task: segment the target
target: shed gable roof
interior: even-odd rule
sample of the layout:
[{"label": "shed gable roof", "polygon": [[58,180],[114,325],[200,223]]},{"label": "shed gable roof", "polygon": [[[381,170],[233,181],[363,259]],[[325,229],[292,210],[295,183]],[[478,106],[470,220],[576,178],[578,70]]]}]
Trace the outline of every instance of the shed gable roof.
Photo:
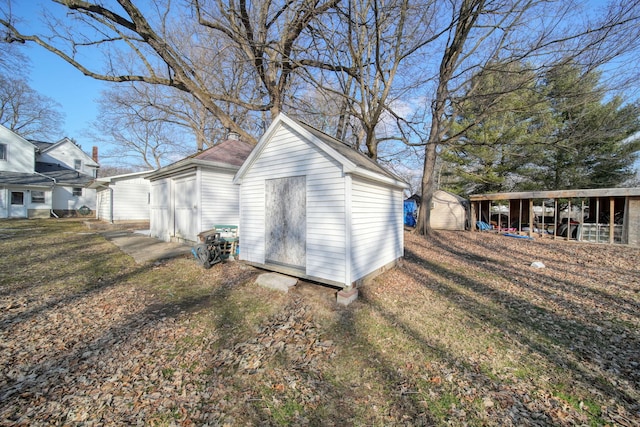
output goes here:
[{"label": "shed gable roof", "polygon": [[269,127],[240,169],[234,179],[234,183],[239,183],[268,144],[279,127],[287,125],[316,147],[325,153],[341,165],[345,173],[351,173],[402,188],[408,188],[407,184],[400,179],[366,156],[344,143],[305,123],[290,118],[281,112]]}]

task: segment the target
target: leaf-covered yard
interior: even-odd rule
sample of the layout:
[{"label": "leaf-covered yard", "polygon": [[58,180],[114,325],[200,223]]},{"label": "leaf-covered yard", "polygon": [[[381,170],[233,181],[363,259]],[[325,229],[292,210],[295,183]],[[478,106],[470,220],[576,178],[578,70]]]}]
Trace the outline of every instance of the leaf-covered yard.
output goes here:
[{"label": "leaf-covered yard", "polygon": [[[81,222],[61,220],[0,221],[0,425],[546,425],[640,425],[640,249],[546,240],[527,241],[489,234],[442,232],[427,240],[406,234],[405,263],[361,288],[360,298],[346,309],[335,304],[335,289],[302,282],[287,295],[258,287],[252,282],[259,272],[234,261],[204,271],[193,259],[185,258],[139,266],[100,235],[86,229]],[[546,264],[544,270],[529,267],[534,260]]]}]

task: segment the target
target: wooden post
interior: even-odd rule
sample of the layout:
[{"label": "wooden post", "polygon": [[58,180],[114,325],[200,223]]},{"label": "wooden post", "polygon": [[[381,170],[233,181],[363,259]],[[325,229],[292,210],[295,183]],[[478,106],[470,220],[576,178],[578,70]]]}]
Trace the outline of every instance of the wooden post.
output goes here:
[{"label": "wooden post", "polygon": [[582,239],[583,226],[584,218],[584,214],[585,206],[584,199],[582,199],[581,204],[581,215],[579,223],[579,229],[577,235],[577,240],[581,241]]},{"label": "wooden post", "polygon": [[470,219],[471,221],[471,231],[477,231],[477,227],[476,226],[477,222],[476,215],[476,210],[477,202],[472,202],[471,205]]},{"label": "wooden post", "polygon": [[568,202],[568,208],[567,229],[567,233],[566,240],[569,241],[572,233],[571,232],[571,199],[569,199]]},{"label": "wooden post", "polygon": [[554,198],[554,233],[553,238],[554,240],[557,238],[558,220],[558,202],[556,198]]},{"label": "wooden post", "polygon": [[529,199],[529,232],[528,236],[532,238],[534,222],[533,201],[533,198]]},{"label": "wooden post", "polygon": [[490,200],[488,204],[488,222],[490,227],[492,227],[491,220],[491,213],[492,201]]},{"label": "wooden post", "polygon": [[614,243],[614,225],[615,219],[614,217],[615,201],[613,197],[609,197],[610,203],[609,224],[609,243],[612,244]]},{"label": "wooden post", "polygon": [[600,209],[599,202],[599,197],[597,198],[596,199],[596,243],[600,243],[600,231],[599,212],[599,207]]},{"label": "wooden post", "polygon": [[542,235],[545,231],[544,224],[545,226],[545,207],[544,200],[543,198],[541,203],[542,213],[542,218],[541,225],[542,227],[540,231],[540,236],[542,236]]}]

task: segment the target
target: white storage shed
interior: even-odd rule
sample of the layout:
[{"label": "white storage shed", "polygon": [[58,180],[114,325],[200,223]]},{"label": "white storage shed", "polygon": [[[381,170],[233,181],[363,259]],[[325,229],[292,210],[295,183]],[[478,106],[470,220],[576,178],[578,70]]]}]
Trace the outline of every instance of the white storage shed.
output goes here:
[{"label": "white storage shed", "polygon": [[101,177],[96,179],[89,187],[96,189],[96,215],[98,219],[109,222],[128,221],[149,221],[150,213],[150,182],[144,178],[150,172],[148,171],[105,177]]},{"label": "white storage shed", "polygon": [[238,139],[236,134],[231,134],[228,139],[206,150],[150,173],[146,177],[150,182],[151,189],[150,204],[150,235],[165,241],[175,241],[196,242],[200,232],[211,229],[218,225],[237,225],[239,221],[239,187],[232,183],[234,175],[252,150],[252,145]]},{"label": "white storage shed", "polygon": [[236,175],[234,182],[240,184],[240,259],[259,267],[348,289],[357,286],[359,282],[392,266],[403,256],[403,191],[408,185],[367,157],[345,144],[307,125],[280,114],[273,122]]}]

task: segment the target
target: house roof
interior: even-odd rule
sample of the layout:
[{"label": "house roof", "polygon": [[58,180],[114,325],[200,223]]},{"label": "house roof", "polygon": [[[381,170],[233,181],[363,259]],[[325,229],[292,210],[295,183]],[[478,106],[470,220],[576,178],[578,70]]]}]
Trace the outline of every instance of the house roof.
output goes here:
[{"label": "house roof", "polygon": [[7,172],[0,172],[0,185],[14,186],[53,187],[54,182],[51,178],[41,175],[33,173]]},{"label": "house roof", "polygon": [[263,150],[279,126],[287,125],[343,166],[345,173],[350,173],[403,188],[408,188],[408,184],[382,167],[373,160],[344,143],[305,123],[290,118],[281,112],[269,127],[236,175],[234,182],[239,182],[255,160]]},{"label": "house roof", "polygon": [[49,142],[40,141],[34,140],[29,140],[37,149],[38,154],[43,154],[65,144],[69,144],[74,147],[74,149],[85,157],[85,164],[89,166],[99,167],[99,164],[88,154],[83,151],[81,147],[72,140],[67,137],[65,137],[58,141],[53,143]]},{"label": "house roof", "polygon": [[253,149],[253,145],[238,139],[227,139],[206,150],[194,154],[181,160],[152,172],[148,173],[145,178],[150,180],[157,179],[168,175],[172,175],[196,168],[198,166],[213,167],[225,170],[237,171]]},{"label": "house roof", "polygon": [[49,148],[53,145],[53,143],[41,141],[32,140],[28,140],[41,152],[44,151]]},{"label": "house roof", "polygon": [[57,184],[69,185],[71,186],[86,187],[93,179],[93,177],[86,175],[65,167],[59,164],[42,162],[36,162],[36,171],[42,174],[54,179]]}]

